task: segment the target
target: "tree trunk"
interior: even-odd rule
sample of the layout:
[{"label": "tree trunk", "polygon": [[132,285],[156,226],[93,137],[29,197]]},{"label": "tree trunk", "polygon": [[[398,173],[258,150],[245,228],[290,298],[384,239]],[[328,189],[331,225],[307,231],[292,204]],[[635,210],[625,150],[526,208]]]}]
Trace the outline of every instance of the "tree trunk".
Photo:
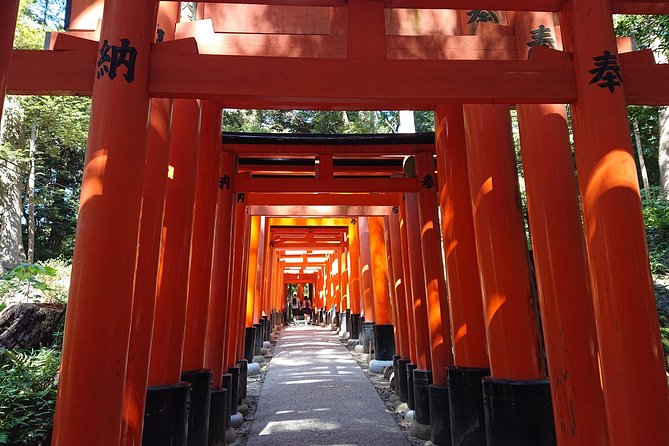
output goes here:
[{"label": "tree trunk", "polygon": [[659,147],[659,159],[660,185],[661,189],[665,198],[669,200],[669,107],[660,108],[659,117],[660,138]]},{"label": "tree trunk", "polygon": [[31,263],[34,263],[35,243],[35,150],[37,134],[37,127],[33,124],[31,132],[31,139],[29,148],[29,172],[27,186],[27,198],[29,207],[28,216],[28,238],[27,261]]},{"label": "tree trunk", "polygon": [[0,347],[7,349],[19,348],[24,349],[30,349],[50,346],[54,340],[54,334],[61,328],[65,314],[65,306],[61,304],[46,304],[22,303],[10,306],[0,313]]},{"label": "tree trunk", "polygon": [[632,122],[633,127],[633,131],[636,144],[640,170],[642,178],[644,193],[646,200],[651,200],[650,190],[650,186],[647,172],[641,139],[639,129],[638,121],[635,118]]},{"label": "tree trunk", "polygon": [[411,110],[401,110],[399,113],[399,117],[400,123],[398,131],[400,133],[416,133],[415,121],[414,112]]},{"label": "tree trunk", "polygon": [[348,115],[349,114],[345,111],[343,111],[342,114],[343,124],[344,122],[345,127],[347,127],[350,125],[350,121]]},{"label": "tree trunk", "polygon": [[18,165],[6,160],[0,160],[0,275],[13,268],[25,259],[22,242],[22,230],[21,225],[22,215],[21,194],[22,190],[21,183],[21,173]]}]

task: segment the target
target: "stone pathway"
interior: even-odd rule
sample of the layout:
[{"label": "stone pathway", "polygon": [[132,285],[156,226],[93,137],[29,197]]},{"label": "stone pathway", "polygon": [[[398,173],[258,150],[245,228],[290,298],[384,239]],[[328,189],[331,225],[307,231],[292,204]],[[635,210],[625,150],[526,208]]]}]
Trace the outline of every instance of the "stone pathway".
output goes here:
[{"label": "stone pathway", "polygon": [[309,326],[292,326],[285,329],[278,340],[257,408],[248,441],[248,446],[390,446],[409,446],[408,438],[401,432],[369,380],[333,332],[324,328]]}]

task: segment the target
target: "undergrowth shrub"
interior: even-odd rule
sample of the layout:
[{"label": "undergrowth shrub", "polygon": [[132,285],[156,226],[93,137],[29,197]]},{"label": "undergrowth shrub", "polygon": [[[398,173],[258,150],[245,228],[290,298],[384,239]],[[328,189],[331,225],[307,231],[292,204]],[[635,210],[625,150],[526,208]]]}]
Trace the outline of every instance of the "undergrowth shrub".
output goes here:
[{"label": "undergrowth shrub", "polygon": [[4,350],[0,352],[0,444],[33,446],[50,444],[50,437],[56,400],[57,382],[61,356],[60,346],[30,351]]}]

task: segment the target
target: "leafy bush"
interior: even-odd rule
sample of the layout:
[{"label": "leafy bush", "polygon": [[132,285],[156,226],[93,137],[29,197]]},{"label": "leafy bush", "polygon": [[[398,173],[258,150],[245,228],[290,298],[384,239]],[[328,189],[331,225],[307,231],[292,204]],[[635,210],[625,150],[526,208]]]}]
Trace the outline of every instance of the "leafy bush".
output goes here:
[{"label": "leafy bush", "polygon": [[56,348],[47,348],[28,352],[8,351],[0,351],[0,444],[17,445],[44,445],[49,444],[56,399],[57,381],[61,355],[60,350]]},{"label": "leafy bush", "polygon": [[653,274],[664,274],[669,273],[669,201],[661,198],[644,200],[643,205],[643,211],[646,229],[651,267]]},{"label": "leafy bush", "polygon": [[9,299],[25,301],[31,301],[66,303],[71,269],[71,263],[62,259],[50,259],[50,260],[33,264],[29,263],[22,263],[7,273],[0,281],[0,302]]}]

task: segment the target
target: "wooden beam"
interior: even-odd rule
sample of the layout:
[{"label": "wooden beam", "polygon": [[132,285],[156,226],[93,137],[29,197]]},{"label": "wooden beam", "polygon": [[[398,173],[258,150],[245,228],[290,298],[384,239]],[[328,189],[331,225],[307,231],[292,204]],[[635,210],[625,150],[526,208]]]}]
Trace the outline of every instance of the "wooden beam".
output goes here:
[{"label": "wooden beam", "polygon": [[[507,11],[546,11],[559,12],[564,0],[478,0],[474,2],[470,0],[385,0],[385,8],[434,9],[455,9],[468,10],[473,8],[502,10]],[[614,14],[669,14],[669,2],[658,0],[613,0],[612,5]],[[346,0],[208,0],[208,3],[253,4],[269,5],[300,6],[341,7],[346,5]]]},{"label": "wooden beam", "polygon": [[312,193],[316,192],[329,193],[352,193],[377,192],[382,193],[411,192],[417,192],[419,188],[418,180],[414,178],[342,178],[326,179],[304,178],[250,178],[238,175],[233,182],[235,192],[244,193]]},{"label": "wooden beam", "polygon": [[[178,52],[153,52],[149,89],[153,97],[181,97],[216,98],[225,100],[228,107],[319,109],[432,109],[435,104],[450,102],[481,103],[573,103],[576,99],[572,63],[562,61],[363,61],[355,61],[331,59],[265,58],[200,55],[189,55]],[[56,51],[13,50],[8,73],[8,94],[29,95],[91,95],[98,52],[88,50]],[[627,98],[629,105],[669,105],[669,76],[667,65],[630,62],[624,64]],[[268,81],[269,72],[279,74]],[[313,153],[313,148],[305,148],[306,152]]]},{"label": "wooden beam", "polygon": [[293,145],[259,144],[246,145],[242,144],[223,144],[221,149],[231,151],[240,156],[275,155],[285,155],[290,154],[291,158],[297,155],[306,156],[316,156],[322,153],[327,153],[335,155],[340,158],[346,156],[357,158],[367,155],[394,155],[395,157],[412,155],[419,152],[426,151],[434,151],[434,143],[430,144],[406,144],[400,145],[374,144],[326,145]]},{"label": "wooden beam", "polygon": [[318,274],[289,274],[284,274],[283,282],[287,284],[308,283],[313,283],[317,281]]},{"label": "wooden beam", "polygon": [[474,103],[478,102],[531,103],[551,102],[566,103],[576,100],[572,63],[557,61],[373,60],[278,58],[153,53],[150,92],[155,97],[193,97],[225,100],[227,106],[243,108],[262,104],[264,108],[280,106],[343,108],[387,108],[398,109],[409,107],[414,109],[431,108],[434,104],[447,102]]},{"label": "wooden beam", "polygon": [[263,194],[251,193],[246,195],[245,199],[245,203],[250,206],[283,206],[287,207],[306,206],[394,206],[399,204],[399,194],[388,193],[370,194],[296,194],[287,194],[269,193]]},{"label": "wooden beam", "polygon": [[69,95],[90,96],[92,93],[96,62],[98,53],[94,50],[53,51],[31,50],[13,50],[8,73],[8,94],[21,95],[41,95],[64,96]]},{"label": "wooden beam", "polygon": [[249,215],[254,215],[276,217],[347,217],[370,216],[384,216],[389,215],[392,211],[392,206],[353,206],[349,205],[339,206],[268,206],[256,205],[247,207]]}]

